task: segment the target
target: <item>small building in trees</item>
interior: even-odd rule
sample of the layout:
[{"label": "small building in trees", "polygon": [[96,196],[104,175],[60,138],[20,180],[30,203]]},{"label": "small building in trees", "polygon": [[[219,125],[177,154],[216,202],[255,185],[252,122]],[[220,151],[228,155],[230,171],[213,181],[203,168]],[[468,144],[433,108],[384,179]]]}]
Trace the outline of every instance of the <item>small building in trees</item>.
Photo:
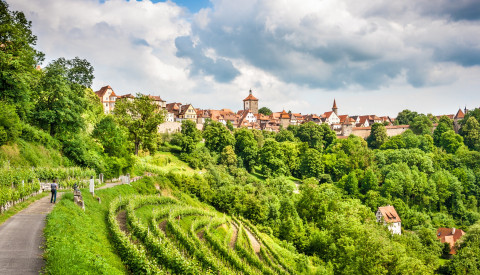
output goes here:
[{"label": "small building in trees", "polygon": [[401,235],[401,220],[394,207],[389,205],[386,206],[380,207],[378,207],[376,214],[377,222],[383,222],[384,225],[387,225],[392,234],[396,234]]},{"label": "small building in trees", "polygon": [[466,233],[463,230],[454,228],[438,228],[437,233],[437,237],[441,242],[442,243],[448,243],[450,247],[450,249],[449,254],[452,255],[456,254],[456,250],[455,246],[456,242]]},{"label": "small building in trees", "polygon": [[104,111],[105,114],[109,114],[114,109],[117,96],[113,90],[109,85],[103,87],[99,90],[94,93],[99,97],[103,107]]}]

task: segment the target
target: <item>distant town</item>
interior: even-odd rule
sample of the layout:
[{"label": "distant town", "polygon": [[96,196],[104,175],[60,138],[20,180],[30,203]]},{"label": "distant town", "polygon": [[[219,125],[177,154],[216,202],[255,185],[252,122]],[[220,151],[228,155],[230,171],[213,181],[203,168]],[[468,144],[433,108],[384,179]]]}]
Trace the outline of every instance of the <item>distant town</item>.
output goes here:
[{"label": "distant town", "polygon": [[[243,101],[243,109],[239,110],[235,112],[230,109],[222,109],[218,110],[195,108],[192,103],[184,104],[176,102],[168,103],[159,96],[148,95],[159,107],[165,111],[165,122],[159,126],[159,132],[166,133],[179,132],[182,120],[190,120],[197,123],[197,128],[201,129],[203,125],[208,119],[220,122],[225,125],[230,124],[235,128],[243,128],[263,130],[277,132],[282,129],[286,129],[289,125],[299,125],[311,121],[318,124],[328,124],[332,130],[336,133],[338,138],[344,138],[352,134],[366,139],[370,134],[370,126],[375,123],[380,123],[385,124],[388,136],[392,136],[400,134],[409,129],[409,125],[399,125],[395,122],[395,118],[388,116],[378,116],[374,114],[366,115],[357,115],[339,114],[339,110],[335,98],[333,101],[332,109],[322,114],[306,114],[287,112],[283,110],[280,112],[271,112],[271,114],[263,114],[259,109],[259,99],[254,96],[251,89],[247,96]],[[94,93],[100,98],[105,114],[111,113],[114,109],[116,100],[132,100],[136,97],[132,94],[116,95],[111,86],[105,86]],[[459,120],[463,119],[467,109],[459,109],[455,114],[444,114],[454,121],[455,131],[458,132],[459,126]],[[438,120],[442,115],[437,116]]]}]

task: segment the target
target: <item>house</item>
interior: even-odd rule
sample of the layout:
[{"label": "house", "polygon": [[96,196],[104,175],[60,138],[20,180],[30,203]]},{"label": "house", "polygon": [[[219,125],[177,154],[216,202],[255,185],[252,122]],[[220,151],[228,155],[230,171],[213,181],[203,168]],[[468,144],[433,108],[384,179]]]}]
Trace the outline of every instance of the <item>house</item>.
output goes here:
[{"label": "house", "polygon": [[437,233],[437,238],[440,239],[441,243],[448,243],[450,246],[450,250],[449,254],[451,255],[456,254],[456,250],[455,245],[459,240],[465,233],[463,230],[454,228],[438,228]]},{"label": "house", "polygon": [[386,206],[380,207],[378,207],[376,214],[377,222],[383,222],[384,225],[387,225],[392,234],[396,234],[401,235],[401,220],[394,207],[389,205]]},{"label": "house", "polygon": [[190,104],[186,104],[181,106],[180,107],[178,118],[179,120],[183,120],[187,119],[196,122],[197,120],[197,113],[194,107]]},{"label": "house", "polygon": [[154,102],[159,108],[164,109],[166,108],[166,101],[163,100],[159,97],[161,96],[156,96],[148,95],[148,97],[154,101]]},{"label": "house", "polygon": [[112,88],[108,85],[103,87],[99,90],[94,93],[99,97],[103,107],[105,115],[106,114],[108,114],[113,111],[113,110],[115,106],[115,102],[117,97],[115,93]]},{"label": "house", "polygon": [[322,115],[322,119],[324,122],[325,123],[329,125],[336,124],[340,124],[340,119],[334,111],[329,111],[331,112],[326,112]]}]

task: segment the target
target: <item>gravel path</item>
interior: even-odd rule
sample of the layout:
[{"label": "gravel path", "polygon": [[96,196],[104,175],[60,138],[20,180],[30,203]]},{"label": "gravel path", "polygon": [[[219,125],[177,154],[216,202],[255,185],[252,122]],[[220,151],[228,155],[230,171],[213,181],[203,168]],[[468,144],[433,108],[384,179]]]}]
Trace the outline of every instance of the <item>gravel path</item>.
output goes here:
[{"label": "gravel path", "polygon": [[[46,215],[53,209],[54,205],[50,203],[50,195],[38,200],[25,209],[8,219],[5,223],[0,226],[0,274],[38,274],[44,265],[44,261],[42,255],[44,251],[42,246],[44,242],[43,234],[43,230],[45,226],[46,219]],[[62,194],[60,191],[57,195],[57,201],[61,198]]]}]

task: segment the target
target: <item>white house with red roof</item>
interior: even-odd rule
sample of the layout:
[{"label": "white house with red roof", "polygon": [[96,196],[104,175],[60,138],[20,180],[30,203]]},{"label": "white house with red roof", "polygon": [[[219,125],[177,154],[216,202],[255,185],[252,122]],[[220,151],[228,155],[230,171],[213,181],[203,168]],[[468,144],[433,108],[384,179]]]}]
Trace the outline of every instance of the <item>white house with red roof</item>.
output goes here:
[{"label": "white house with red roof", "polygon": [[109,85],[103,87],[99,90],[94,93],[99,97],[103,107],[104,111],[105,114],[109,114],[114,109],[117,96],[113,90]]},{"label": "white house with red roof", "polygon": [[378,207],[376,214],[377,222],[381,222],[385,225],[387,225],[392,234],[396,234],[401,235],[401,220],[394,207],[390,205],[386,205],[388,206]]}]

